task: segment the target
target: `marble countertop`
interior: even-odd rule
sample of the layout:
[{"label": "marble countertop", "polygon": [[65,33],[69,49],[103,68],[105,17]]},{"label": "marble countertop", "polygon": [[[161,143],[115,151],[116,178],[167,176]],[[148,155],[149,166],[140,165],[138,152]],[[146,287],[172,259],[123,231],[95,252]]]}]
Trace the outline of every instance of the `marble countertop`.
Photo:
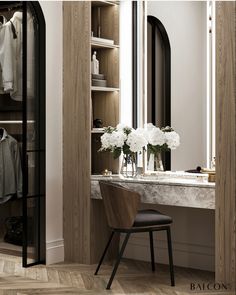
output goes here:
[{"label": "marble countertop", "polygon": [[207,178],[200,175],[197,178],[197,175],[187,175],[187,177],[180,176],[177,174],[170,175],[166,174],[165,175],[153,176],[134,178],[124,178],[118,175],[114,175],[110,177],[107,177],[99,175],[95,175],[91,176],[91,199],[102,199],[99,186],[99,180],[104,180],[114,182],[118,182],[125,187],[131,189],[140,193],[142,202],[145,203],[165,205],[186,207],[208,209],[215,209],[215,183],[211,183],[207,182]]},{"label": "marble countertop", "polygon": [[107,176],[97,175],[92,175],[91,178],[92,181],[98,181],[103,180],[115,182],[134,183],[161,184],[165,185],[186,186],[200,187],[207,188],[215,188],[215,183],[208,182],[202,175],[198,174],[194,177],[196,178],[190,177],[182,178],[167,176],[168,177],[156,176],[145,176],[141,177],[141,176],[133,178],[125,178],[120,175]]}]

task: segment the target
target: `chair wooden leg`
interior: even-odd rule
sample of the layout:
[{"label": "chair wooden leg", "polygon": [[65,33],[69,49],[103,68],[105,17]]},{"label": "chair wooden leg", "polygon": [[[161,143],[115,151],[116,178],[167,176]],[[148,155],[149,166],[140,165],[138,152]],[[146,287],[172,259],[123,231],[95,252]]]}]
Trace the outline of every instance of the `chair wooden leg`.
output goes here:
[{"label": "chair wooden leg", "polygon": [[127,233],[122,245],[122,246],[117,258],[116,263],[113,269],[111,276],[107,285],[106,289],[109,290],[111,286],[117,270],[121,259],[123,254],[128,241],[130,236],[130,233]]},{"label": "chair wooden leg", "polygon": [[175,286],[174,272],[173,259],[172,249],[171,232],[170,227],[168,227],[167,230],[167,236],[168,246],[169,260],[170,274],[171,282],[171,286]]},{"label": "chair wooden leg", "polygon": [[151,258],[152,271],[155,272],[155,259],[154,252],[153,237],[153,232],[151,231],[149,231],[150,244],[150,248]]},{"label": "chair wooden leg", "polygon": [[114,231],[113,230],[110,236],[109,240],[101,257],[99,263],[95,272],[94,275],[98,275],[97,274],[103,261],[107,251],[109,247],[111,242],[114,235]]}]

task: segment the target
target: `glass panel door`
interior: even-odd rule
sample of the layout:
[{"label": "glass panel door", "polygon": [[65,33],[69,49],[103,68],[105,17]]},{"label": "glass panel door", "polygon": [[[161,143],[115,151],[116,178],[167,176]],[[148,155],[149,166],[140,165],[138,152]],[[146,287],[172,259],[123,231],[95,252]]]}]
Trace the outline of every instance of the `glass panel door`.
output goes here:
[{"label": "glass panel door", "polygon": [[23,2],[23,56],[22,60],[23,76],[23,151],[23,172],[24,176],[23,187],[23,210],[24,230],[23,253],[23,265],[24,267],[45,262],[45,87],[44,79],[45,75],[44,70],[44,32],[41,31],[39,15],[38,14],[39,4],[36,2]]}]

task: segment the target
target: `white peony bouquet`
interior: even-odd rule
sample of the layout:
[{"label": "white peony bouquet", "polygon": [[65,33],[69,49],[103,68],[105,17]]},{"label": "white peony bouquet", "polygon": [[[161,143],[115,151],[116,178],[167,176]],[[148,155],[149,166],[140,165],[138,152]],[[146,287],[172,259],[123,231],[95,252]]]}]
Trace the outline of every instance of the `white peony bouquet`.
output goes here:
[{"label": "white peony bouquet", "polygon": [[171,127],[167,126],[161,129],[155,126],[151,123],[147,123],[149,124],[146,124],[143,132],[146,139],[148,143],[147,145],[147,149],[149,153],[157,154],[163,151],[173,150],[177,148],[180,144],[180,137],[178,133],[174,131]]},{"label": "white peony bouquet", "polygon": [[144,135],[143,129],[134,129],[130,127],[123,124],[119,124],[115,127],[106,127],[105,132],[101,137],[101,147],[99,151],[108,151],[113,153],[114,158],[118,158],[123,151],[123,154],[128,155],[135,157],[135,154],[142,151],[144,147],[149,143]]}]

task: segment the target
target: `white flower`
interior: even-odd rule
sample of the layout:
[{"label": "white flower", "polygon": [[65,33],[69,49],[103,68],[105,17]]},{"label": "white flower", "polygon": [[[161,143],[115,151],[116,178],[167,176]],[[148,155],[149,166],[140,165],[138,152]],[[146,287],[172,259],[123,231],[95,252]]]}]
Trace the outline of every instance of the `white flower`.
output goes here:
[{"label": "white flower", "polygon": [[111,139],[111,134],[109,133],[104,133],[101,137],[101,143],[102,147],[101,148],[105,150],[108,149],[112,148]]},{"label": "white flower", "polygon": [[148,130],[146,131],[151,131],[151,130],[156,128],[156,126],[155,126],[151,123],[147,123],[145,124],[144,125],[144,129]]},{"label": "white flower", "polygon": [[166,143],[166,139],[165,134],[164,132],[159,129],[161,128],[154,128],[148,132],[148,143],[155,146],[157,145],[160,146],[164,145]]},{"label": "white flower", "polygon": [[131,127],[129,127],[129,126],[122,123],[119,123],[116,127],[117,130],[119,131],[123,131],[125,129],[131,129]]},{"label": "white flower", "polygon": [[122,131],[120,130],[116,131],[115,131],[111,133],[110,142],[111,142],[113,146],[117,147],[121,147],[123,146],[126,139],[127,139],[127,135]]},{"label": "white flower", "polygon": [[132,131],[128,136],[127,140],[127,144],[130,148],[130,151],[133,152],[138,152],[142,151],[142,149],[146,144],[147,146],[147,141],[140,131],[141,130],[132,130]]},{"label": "white flower", "polygon": [[170,131],[172,132],[167,132],[165,133],[166,143],[168,146],[168,148],[172,149],[176,149],[180,144],[180,138],[179,134],[174,131]]}]

